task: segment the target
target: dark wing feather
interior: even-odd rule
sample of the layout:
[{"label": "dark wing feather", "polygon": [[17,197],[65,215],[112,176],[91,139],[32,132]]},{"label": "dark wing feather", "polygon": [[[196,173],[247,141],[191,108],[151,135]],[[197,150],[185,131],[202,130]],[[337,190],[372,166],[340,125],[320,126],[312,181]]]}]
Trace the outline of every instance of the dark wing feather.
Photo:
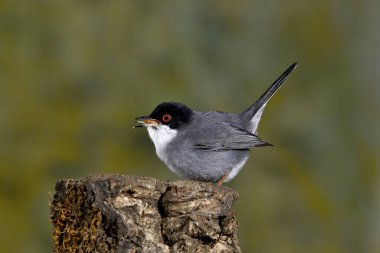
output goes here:
[{"label": "dark wing feather", "polygon": [[[215,131],[209,136],[203,140],[199,140],[195,143],[195,147],[199,149],[207,150],[212,151],[237,150],[247,150],[253,147],[272,146],[272,145],[263,141],[257,136],[243,129],[233,125],[229,124],[220,124],[219,126],[221,131]],[[218,136],[217,132],[221,133],[221,136]]]}]

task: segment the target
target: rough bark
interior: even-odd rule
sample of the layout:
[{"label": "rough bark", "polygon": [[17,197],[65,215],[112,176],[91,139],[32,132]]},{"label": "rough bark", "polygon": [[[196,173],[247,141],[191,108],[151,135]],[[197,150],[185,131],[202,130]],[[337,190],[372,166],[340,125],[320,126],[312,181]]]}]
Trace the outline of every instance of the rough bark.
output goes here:
[{"label": "rough bark", "polygon": [[239,197],[236,192],[227,187],[219,187],[209,183],[190,181],[173,181],[161,182],[154,178],[116,175],[99,175],[88,178],[72,180],[61,180],[56,183],[56,192],[51,203],[51,220],[54,227],[53,234],[54,252],[205,252],[240,252],[237,239],[237,232],[238,226],[236,217],[231,208],[232,204]]}]

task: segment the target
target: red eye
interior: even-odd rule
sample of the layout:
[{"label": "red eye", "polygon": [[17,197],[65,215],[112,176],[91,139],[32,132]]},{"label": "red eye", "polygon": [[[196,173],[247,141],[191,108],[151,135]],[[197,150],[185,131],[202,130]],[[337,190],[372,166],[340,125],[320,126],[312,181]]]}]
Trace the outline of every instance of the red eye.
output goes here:
[{"label": "red eye", "polygon": [[172,118],[171,115],[167,114],[164,114],[162,117],[162,121],[165,123],[169,122]]}]

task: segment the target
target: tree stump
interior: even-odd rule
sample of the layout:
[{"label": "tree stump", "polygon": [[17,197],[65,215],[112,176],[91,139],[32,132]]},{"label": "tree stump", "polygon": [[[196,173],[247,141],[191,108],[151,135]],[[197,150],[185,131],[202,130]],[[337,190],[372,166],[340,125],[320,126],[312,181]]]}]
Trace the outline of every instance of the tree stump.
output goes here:
[{"label": "tree stump", "polygon": [[61,180],[56,183],[56,192],[51,203],[51,220],[54,227],[53,234],[54,252],[61,252],[193,252],[240,252],[237,237],[238,224],[235,213],[231,209],[232,204],[238,197],[238,193],[227,187],[219,187],[210,183],[191,181],[169,181],[163,182],[153,178],[121,175],[98,175],[82,179],[75,179]]}]

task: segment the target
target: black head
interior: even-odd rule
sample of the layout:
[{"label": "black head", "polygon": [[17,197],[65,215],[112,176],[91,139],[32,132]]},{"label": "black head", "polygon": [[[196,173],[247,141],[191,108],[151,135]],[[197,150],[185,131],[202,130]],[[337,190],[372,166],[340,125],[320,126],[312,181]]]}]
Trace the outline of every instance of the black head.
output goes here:
[{"label": "black head", "polygon": [[171,129],[175,129],[179,128],[189,122],[193,113],[191,109],[184,105],[180,103],[172,102],[165,102],[160,104],[153,110],[153,111],[150,115],[150,117],[158,121],[162,124],[169,126]]}]

